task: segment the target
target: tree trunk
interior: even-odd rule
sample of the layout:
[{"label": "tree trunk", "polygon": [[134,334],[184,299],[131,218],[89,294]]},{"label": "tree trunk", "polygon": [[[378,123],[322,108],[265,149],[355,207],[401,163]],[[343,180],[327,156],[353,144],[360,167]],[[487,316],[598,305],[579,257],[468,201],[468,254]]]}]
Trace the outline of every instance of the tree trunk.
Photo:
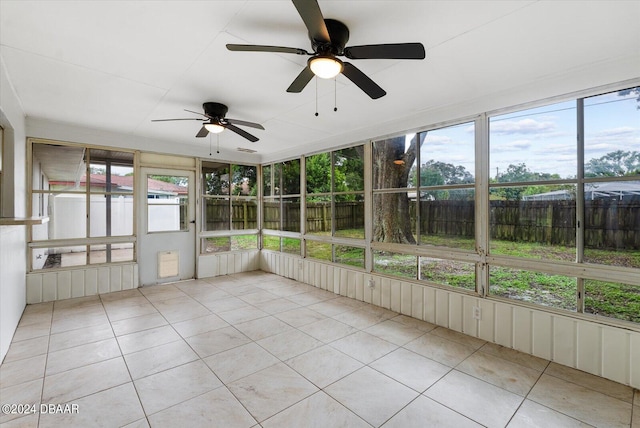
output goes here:
[{"label": "tree trunk", "polygon": [[[409,174],[416,157],[416,144],[421,145],[427,133],[418,133],[412,141],[405,153],[405,137],[401,136],[375,142],[373,152],[373,183],[374,189],[407,189]],[[374,211],[373,216],[374,227],[373,240],[379,242],[416,244],[415,239],[413,235],[410,218],[408,193],[404,192],[377,194],[374,198],[373,207]]]}]

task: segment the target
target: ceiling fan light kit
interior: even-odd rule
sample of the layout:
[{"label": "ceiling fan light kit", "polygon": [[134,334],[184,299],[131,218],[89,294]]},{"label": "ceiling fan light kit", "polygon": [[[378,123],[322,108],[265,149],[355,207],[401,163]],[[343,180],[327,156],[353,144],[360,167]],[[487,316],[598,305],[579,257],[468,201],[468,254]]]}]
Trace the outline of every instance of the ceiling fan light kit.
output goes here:
[{"label": "ceiling fan light kit", "polygon": [[333,78],[343,71],[343,63],[338,59],[334,57],[330,56],[318,55],[308,60],[308,65],[312,72],[318,77],[325,79],[329,79]]},{"label": "ceiling fan light kit", "polygon": [[205,123],[204,126],[206,130],[212,133],[217,134],[222,133],[225,129],[223,126],[216,123]]}]

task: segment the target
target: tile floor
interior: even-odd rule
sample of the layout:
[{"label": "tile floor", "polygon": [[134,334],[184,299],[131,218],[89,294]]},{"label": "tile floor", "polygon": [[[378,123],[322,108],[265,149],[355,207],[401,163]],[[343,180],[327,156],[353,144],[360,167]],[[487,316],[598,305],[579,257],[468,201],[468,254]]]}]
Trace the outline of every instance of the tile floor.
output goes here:
[{"label": "tile floor", "polygon": [[631,388],[357,301],[264,272],[249,273],[149,287],[103,295],[27,306],[0,372],[0,402],[20,404],[77,404],[78,413],[0,414],[2,427],[92,427],[96,426],[268,428],[343,427],[549,427],[640,427],[640,392]]}]

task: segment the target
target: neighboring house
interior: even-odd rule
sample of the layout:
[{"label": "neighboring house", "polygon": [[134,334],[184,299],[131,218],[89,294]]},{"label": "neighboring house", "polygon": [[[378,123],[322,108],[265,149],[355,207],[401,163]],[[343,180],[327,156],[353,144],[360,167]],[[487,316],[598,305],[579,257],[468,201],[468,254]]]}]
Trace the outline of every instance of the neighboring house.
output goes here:
[{"label": "neighboring house", "polygon": [[[607,199],[630,200],[640,200],[640,181],[620,181],[616,182],[590,183],[585,184],[585,200]],[[523,201],[537,201],[560,200],[571,200],[575,199],[575,194],[567,190],[554,191],[531,195],[523,196]]]},{"label": "neighboring house", "polygon": [[[186,196],[188,192],[186,187],[163,181],[149,178],[148,181],[148,197],[156,199],[167,198],[178,196]],[[111,175],[111,192],[118,193],[128,193],[133,191],[133,181],[134,177],[130,175],[126,176]],[[76,190],[81,191],[86,189],[86,175],[80,179],[78,183],[69,181],[59,181],[53,180],[49,182],[50,190]],[[90,183],[92,191],[106,191],[107,185],[107,176],[103,174],[90,174]]]}]

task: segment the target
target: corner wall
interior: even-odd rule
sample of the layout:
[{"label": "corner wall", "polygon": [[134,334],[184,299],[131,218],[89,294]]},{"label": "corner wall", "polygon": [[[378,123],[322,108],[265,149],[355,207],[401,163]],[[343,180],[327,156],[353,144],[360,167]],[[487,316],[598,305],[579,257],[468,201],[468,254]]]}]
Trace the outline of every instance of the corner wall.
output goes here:
[{"label": "corner wall", "polygon": [[[6,73],[4,64],[0,57],[0,124],[4,129],[2,169],[2,180],[0,193],[2,200],[0,214],[4,217],[20,217],[25,215],[26,207],[26,152],[25,119],[21,106]],[[26,305],[25,281],[26,267],[26,233],[25,226],[0,226],[0,362],[4,359],[23,311]]]},{"label": "corner wall", "polygon": [[[636,388],[640,388],[640,332],[623,329],[581,319],[491,299],[487,299],[398,279],[393,279],[337,265],[332,265],[281,253],[261,251],[260,266],[262,270],[300,281],[337,294],[369,303],[475,337],[612,380]],[[481,307],[481,320],[473,319],[473,307]],[[375,280],[375,286],[372,290],[367,286],[369,279]]]}]

